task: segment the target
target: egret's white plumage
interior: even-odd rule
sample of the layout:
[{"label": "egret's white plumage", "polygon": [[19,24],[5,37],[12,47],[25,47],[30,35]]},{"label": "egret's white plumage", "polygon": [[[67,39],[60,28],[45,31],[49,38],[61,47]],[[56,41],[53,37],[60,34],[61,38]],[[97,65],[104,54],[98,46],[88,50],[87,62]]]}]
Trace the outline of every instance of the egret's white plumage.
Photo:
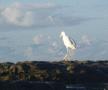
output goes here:
[{"label": "egret's white plumage", "polygon": [[66,32],[61,32],[60,37],[62,37],[63,42],[67,50],[67,54],[65,55],[64,60],[69,60],[67,58],[69,54],[71,57],[69,50],[70,49],[71,50],[75,50],[76,49],[76,45],[75,41],[70,39],[65,33]]}]

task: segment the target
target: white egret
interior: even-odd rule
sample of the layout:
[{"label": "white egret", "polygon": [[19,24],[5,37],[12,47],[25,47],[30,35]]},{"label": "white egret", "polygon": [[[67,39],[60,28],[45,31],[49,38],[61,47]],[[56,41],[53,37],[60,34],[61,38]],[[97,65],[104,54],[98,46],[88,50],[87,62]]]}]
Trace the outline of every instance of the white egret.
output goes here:
[{"label": "white egret", "polygon": [[64,31],[62,32],[61,32],[60,36],[62,39],[65,46],[67,50],[67,54],[65,55],[64,60],[67,61],[68,59],[68,54],[71,58],[71,55],[69,51],[69,49],[73,51],[76,49],[76,45],[75,41],[71,39],[66,35]]}]

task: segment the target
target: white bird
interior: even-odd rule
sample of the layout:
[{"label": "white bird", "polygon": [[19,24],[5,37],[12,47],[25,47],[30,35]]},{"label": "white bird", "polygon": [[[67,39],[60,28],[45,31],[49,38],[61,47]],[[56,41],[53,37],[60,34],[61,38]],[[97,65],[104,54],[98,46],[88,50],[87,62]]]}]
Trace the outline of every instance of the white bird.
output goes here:
[{"label": "white bird", "polygon": [[65,46],[67,50],[67,54],[65,55],[64,60],[67,61],[68,59],[68,55],[71,56],[71,53],[70,55],[69,49],[73,51],[76,49],[76,45],[75,41],[71,39],[66,35],[64,31],[62,32],[61,32],[60,36],[62,39]]}]

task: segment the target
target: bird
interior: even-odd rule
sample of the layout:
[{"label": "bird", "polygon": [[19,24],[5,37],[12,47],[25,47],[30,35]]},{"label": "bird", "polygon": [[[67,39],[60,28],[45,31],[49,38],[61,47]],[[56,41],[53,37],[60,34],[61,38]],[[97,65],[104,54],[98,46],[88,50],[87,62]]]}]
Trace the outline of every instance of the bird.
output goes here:
[{"label": "bird", "polygon": [[68,61],[68,54],[71,58],[71,53],[68,51],[70,50],[74,51],[76,48],[76,44],[74,40],[69,38],[65,33],[63,30],[60,34],[60,38],[62,38],[62,40],[67,50],[67,52],[65,56],[64,55],[64,60],[67,61]]}]

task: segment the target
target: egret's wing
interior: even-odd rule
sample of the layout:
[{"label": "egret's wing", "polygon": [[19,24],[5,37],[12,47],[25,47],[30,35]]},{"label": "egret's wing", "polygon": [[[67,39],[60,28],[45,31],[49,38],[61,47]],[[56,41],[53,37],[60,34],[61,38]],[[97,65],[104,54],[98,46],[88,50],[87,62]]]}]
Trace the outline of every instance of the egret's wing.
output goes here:
[{"label": "egret's wing", "polygon": [[76,49],[76,41],[75,43],[74,39],[71,38],[70,40],[70,36],[69,39]]}]

